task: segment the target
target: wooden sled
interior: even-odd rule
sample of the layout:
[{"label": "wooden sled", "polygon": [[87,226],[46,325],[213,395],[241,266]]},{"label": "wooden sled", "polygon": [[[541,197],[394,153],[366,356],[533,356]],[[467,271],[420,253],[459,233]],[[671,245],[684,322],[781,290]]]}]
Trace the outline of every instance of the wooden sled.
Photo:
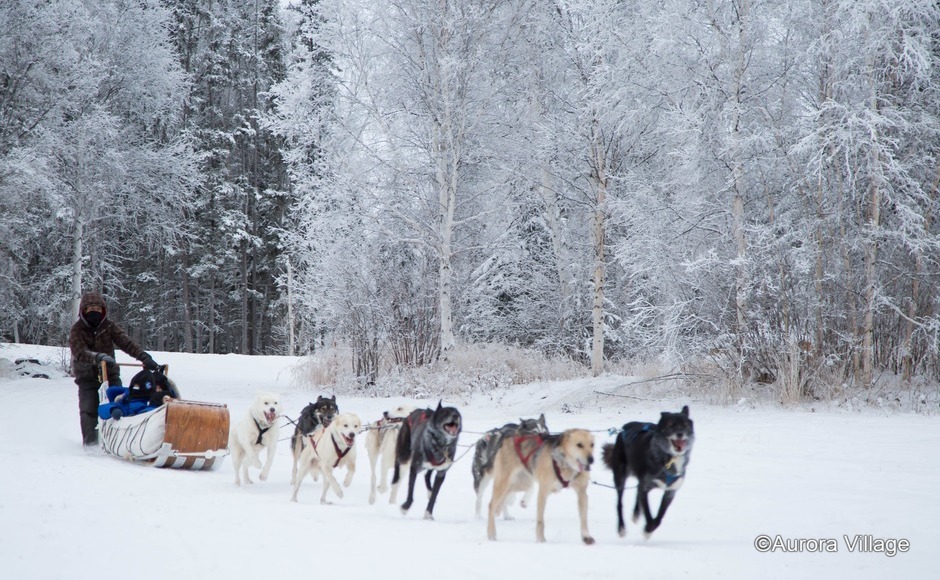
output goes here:
[{"label": "wooden sled", "polygon": [[[228,444],[230,420],[227,405],[174,399],[153,410],[116,419],[99,419],[101,445],[106,453],[131,461],[151,464],[156,467],[202,470],[210,470],[228,454]],[[102,362],[102,399],[106,400],[104,393],[107,389],[107,369]]]},{"label": "wooden sled", "polygon": [[227,448],[230,421],[227,405],[180,400],[173,400],[152,411],[138,415],[100,421],[101,444],[106,453],[134,462],[150,463],[156,467],[202,470],[212,469],[229,453]]}]

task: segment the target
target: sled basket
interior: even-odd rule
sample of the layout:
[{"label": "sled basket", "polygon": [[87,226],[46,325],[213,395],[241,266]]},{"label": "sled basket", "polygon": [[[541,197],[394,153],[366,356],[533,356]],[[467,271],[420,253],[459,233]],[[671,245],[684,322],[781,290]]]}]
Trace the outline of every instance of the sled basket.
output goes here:
[{"label": "sled basket", "polygon": [[156,467],[202,470],[212,469],[228,452],[227,446],[230,420],[227,405],[179,400],[174,400],[150,412],[118,419],[103,420],[100,424],[102,447],[108,453],[130,461],[150,463]]}]

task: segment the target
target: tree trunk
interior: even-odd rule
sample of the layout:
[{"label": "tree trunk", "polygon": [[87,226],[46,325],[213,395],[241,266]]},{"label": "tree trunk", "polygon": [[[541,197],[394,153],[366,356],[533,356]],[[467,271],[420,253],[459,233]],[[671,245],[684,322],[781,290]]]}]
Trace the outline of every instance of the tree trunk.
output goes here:
[{"label": "tree trunk", "polygon": [[[435,123],[432,147],[436,165],[435,179],[438,196],[437,222],[438,227],[439,289],[440,324],[440,346],[442,354],[448,353],[455,345],[453,326],[453,305],[452,301],[453,281],[452,259],[453,255],[452,247],[457,190],[459,149],[454,133],[453,118],[454,111],[450,107],[452,97],[448,82],[448,72],[441,69],[439,90],[444,104],[441,120]],[[444,64],[438,62],[438,67],[446,69]]]},{"label": "tree trunk", "polygon": [[248,312],[248,296],[249,292],[248,269],[248,243],[243,241],[242,245],[240,271],[241,277],[241,287],[240,316],[241,329],[240,346],[240,354],[249,354],[248,329],[249,323]]},{"label": "tree trunk", "polygon": [[[877,284],[877,260],[882,192],[882,176],[881,157],[876,148],[871,154],[868,171],[869,186],[864,266],[864,313],[861,330],[862,334],[861,365],[860,383],[866,389],[872,387],[874,364],[874,350],[873,337],[874,313],[876,308]],[[870,87],[869,107],[873,116],[877,117],[879,113],[877,78],[869,77]],[[873,127],[871,137],[873,144],[877,145],[880,139],[877,129]],[[875,62],[869,58],[869,71],[873,71]]]},{"label": "tree trunk", "polygon": [[183,314],[184,318],[183,325],[183,348],[185,352],[194,353],[193,334],[193,323],[192,300],[190,287],[191,281],[189,274],[189,255],[185,253],[182,259],[181,286],[181,299],[183,303]]},{"label": "tree trunk", "polygon": [[[746,186],[744,178],[744,164],[742,142],[744,138],[742,134],[741,120],[744,80],[747,64],[746,43],[747,27],[749,23],[749,0],[741,0],[738,4],[739,13],[737,22],[738,44],[734,77],[731,129],[731,164],[734,193],[732,203],[732,234],[735,240],[736,254],[736,270],[734,294],[737,330],[739,360],[744,361],[747,326],[747,293],[749,286],[746,258],[747,246],[744,228],[745,220],[745,212],[744,195]],[[743,365],[739,365],[739,370],[743,372]]]},{"label": "tree trunk", "polygon": [[82,289],[82,279],[83,273],[82,266],[83,250],[84,224],[80,219],[76,218],[74,225],[71,282],[72,306],[72,319],[70,323],[78,319]]},{"label": "tree trunk", "polygon": [[[904,323],[904,329],[902,345],[901,368],[902,381],[909,384],[913,376],[913,334],[918,311],[918,302],[920,298],[920,279],[924,271],[924,261],[923,252],[917,249],[915,259],[915,271],[913,276],[910,300],[906,319]],[[933,214],[932,210],[940,187],[940,163],[935,171],[935,177],[930,192],[930,202],[925,209],[924,227],[927,232],[931,230],[933,222]]]},{"label": "tree trunk", "polygon": [[606,199],[608,186],[607,163],[607,154],[596,117],[591,127],[592,147],[592,179],[595,192],[593,228],[592,232],[594,256],[592,321],[593,331],[591,357],[592,376],[599,376],[604,370],[604,300],[605,274],[605,253]]},{"label": "tree trunk", "polygon": [[440,209],[439,222],[439,296],[440,318],[440,340],[442,353],[447,353],[453,348],[455,341],[453,330],[452,295],[453,274],[452,267],[452,248],[453,224],[455,205],[455,185],[453,181],[454,177],[446,175],[442,166],[446,162],[438,161],[438,180]]},{"label": "tree trunk", "polygon": [[559,286],[559,296],[561,304],[559,322],[562,332],[566,326],[566,310],[569,306],[570,299],[572,295],[573,277],[569,265],[569,260],[566,254],[562,229],[559,217],[560,211],[558,204],[558,197],[551,185],[551,176],[547,167],[543,167],[541,181],[537,187],[543,202],[543,213],[551,238],[555,268]]},{"label": "tree trunk", "polygon": [[287,271],[287,312],[288,338],[288,356],[295,356],[296,349],[295,344],[295,324],[293,306],[293,302],[292,289],[293,285],[292,268],[289,258],[286,265]]},{"label": "tree trunk", "polygon": [[216,310],[215,299],[215,286],[216,282],[214,273],[210,275],[209,298],[207,322],[208,328],[208,354],[215,354],[215,336],[216,338],[215,325]]}]

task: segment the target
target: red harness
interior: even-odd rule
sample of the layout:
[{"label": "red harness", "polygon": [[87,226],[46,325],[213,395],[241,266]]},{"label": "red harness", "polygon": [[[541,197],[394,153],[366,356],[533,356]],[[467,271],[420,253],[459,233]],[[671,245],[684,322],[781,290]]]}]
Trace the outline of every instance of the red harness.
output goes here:
[{"label": "red harness", "polygon": [[[331,440],[333,444],[335,450],[337,454],[337,458],[334,464],[333,463],[333,468],[336,468],[340,462],[349,452],[352,448],[352,446],[347,446],[344,450],[340,450],[340,449],[332,434],[331,435]],[[317,450],[317,441],[312,435],[308,436],[314,451],[319,458],[319,454]]]},{"label": "red harness", "polygon": [[[542,434],[529,434],[527,435],[517,435],[513,437],[513,444],[518,457],[527,471],[533,472],[529,464],[532,458],[545,443],[545,439]],[[569,486],[571,480],[566,480],[562,475],[558,464],[553,456],[552,462],[554,473],[564,489]],[[524,454],[521,447],[523,442],[533,440],[537,440],[537,444],[529,453]]]},{"label": "red harness", "polygon": [[423,410],[418,416],[416,420],[414,419],[412,414],[407,417],[407,421],[409,428],[413,429],[416,423],[421,424],[428,420],[428,414],[427,410]]},{"label": "red harness", "polygon": [[[517,435],[513,437],[513,444],[517,455],[523,464],[527,471],[532,472],[529,463],[536,452],[541,448],[545,441],[541,434],[529,434],[527,435]],[[537,440],[537,445],[527,454],[523,454],[521,446],[524,441],[528,441],[533,440]]]},{"label": "red harness", "polygon": [[552,457],[552,462],[555,474],[564,489],[569,486],[570,481],[564,479],[561,473],[560,469],[556,460]]}]

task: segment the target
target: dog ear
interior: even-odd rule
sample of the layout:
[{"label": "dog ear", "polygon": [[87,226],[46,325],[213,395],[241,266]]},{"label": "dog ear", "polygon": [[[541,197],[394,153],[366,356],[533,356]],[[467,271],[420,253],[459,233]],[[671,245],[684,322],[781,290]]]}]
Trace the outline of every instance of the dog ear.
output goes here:
[{"label": "dog ear", "polygon": [[336,398],[335,393],[331,398],[330,400],[334,403],[336,402]]},{"label": "dog ear", "polygon": [[684,405],[681,411],[681,414],[687,417],[689,416],[689,409],[688,405]]},{"label": "dog ear", "polygon": [[539,417],[538,421],[542,426],[543,427],[547,429],[547,425],[546,420],[544,413],[541,413]]},{"label": "dog ear", "polygon": [[435,413],[439,412],[442,408],[442,399],[440,399],[437,408],[435,409]]}]

